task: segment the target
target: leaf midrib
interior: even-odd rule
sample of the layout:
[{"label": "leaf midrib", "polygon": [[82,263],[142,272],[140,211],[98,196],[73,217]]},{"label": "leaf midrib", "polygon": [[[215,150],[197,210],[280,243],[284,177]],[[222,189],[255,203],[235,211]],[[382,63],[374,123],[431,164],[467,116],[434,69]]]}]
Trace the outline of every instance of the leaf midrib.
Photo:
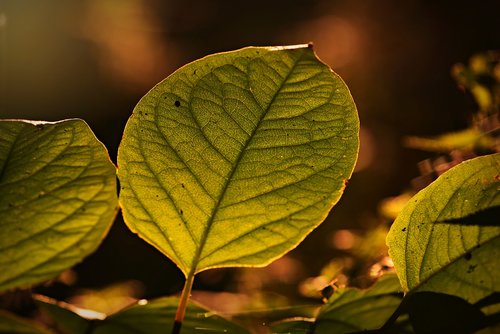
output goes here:
[{"label": "leaf midrib", "polygon": [[259,128],[262,122],[268,113],[276,98],[279,94],[292,73],[304,55],[306,49],[304,49],[301,54],[294,62],[289,71],[274,94],[261,116],[252,132],[244,144],[232,167],[230,172],[223,186],[219,197],[213,209],[209,219],[201,237],[200,242],[191,266],[189,275],[193,275],[197,273],[198,266],[201,254],[208,238],[209,233],[214,222],[218,211],[228,188],[239,165],[239,164],[255,134]]}]

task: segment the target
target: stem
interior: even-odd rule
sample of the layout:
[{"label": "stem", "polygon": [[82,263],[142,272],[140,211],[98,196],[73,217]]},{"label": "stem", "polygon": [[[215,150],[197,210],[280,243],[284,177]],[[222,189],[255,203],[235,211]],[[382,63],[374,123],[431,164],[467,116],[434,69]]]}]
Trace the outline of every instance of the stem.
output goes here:
[{"label": "stem", "polygon": [[189,298],[190,297],[194,279],[194,270],[187,275],[184,287],[182,291],[179,303],[176,314],[174,323],[171,334],[180,334],[180,332],[186,311]]}]

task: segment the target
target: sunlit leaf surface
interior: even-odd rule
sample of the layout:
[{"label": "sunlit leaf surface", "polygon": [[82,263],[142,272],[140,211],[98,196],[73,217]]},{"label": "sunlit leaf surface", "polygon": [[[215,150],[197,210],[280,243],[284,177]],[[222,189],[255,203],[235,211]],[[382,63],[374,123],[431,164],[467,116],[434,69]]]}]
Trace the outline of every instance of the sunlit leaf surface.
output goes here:
[{"label": "sunlit leaf surface", "polygon": [[[87,328],[85,333],[94,334],[161,334],[168,333],[173,325],[174,318],[179,300],[176,298],[162,298],[147,302],[141,302],[131,307],[121,311],[108,317],[103,320],[94,320],[91,330]],[[248,334],[248,331],[238,325],[194,304],[188,306],[186,317],[183,322],[182,333],[187,334],[214,333],[243,334]],[[81,321],[87,321],[73,313],[75,310],[68,309],[56,304],[51,304],[47,301],[43,301],[40,305],[49,312],[54,321],[58,324],[62,324],[61,328],[75,328],[75,333],[80,333],[82,326]],[[68,313],[72,313],[71,317]]]},{"label": "sunlit leaf surface", "polygon": [[320,311],[316,321],[315,334],[330,333],[345,333],[375,329],[379,328],[385,323],[400,304],[402,296],[400,292],[402,291],[397,276],[392,274],[385,274],[375,285],[368,289],[362,290],[351,288],[340,289],[333,295],[325,306]]},{"label": "sunlit leaf surface", "polygon": [[[469,302],[474,303],[498,290],[500,286],[500,217],[490,215],[496,211],[492,208],[500,206],[500,154],[496,154],[472,159],[454,167],[442,175],[434,182],[415,196],[403,210],[393,225],[387,239],[389,250],[403,287],[407,291],[434,291],[458,296]],[[484,223],[478,222],[478,217],[484,219]]]},{"label": "sunlit leaf surface", "polygon": [[127,124],[119,151],[118,160],[121,189],[120,202],[126,222],[130,228],[173,260],[186,275],[214,267],[266,265],[294,247],[323,220],[342,194],[346,180],[350,177],[357,156],[359,124],[355,106],[346,86],[338,76],[317,59],[310,46],[283,48],[249,48],[207,57],[183,67],[155,87],[139,102]]},{"label": "sunlit leaf surface", "polygon": [[71,120],[54,123],[0,120],[0,290],[31,285],[51,278],[80,261],[96,249],[108,230],[115,216],[117,204],[115,168],[109,159],[106,149],[95,137],[87,125],[82,120]]}]

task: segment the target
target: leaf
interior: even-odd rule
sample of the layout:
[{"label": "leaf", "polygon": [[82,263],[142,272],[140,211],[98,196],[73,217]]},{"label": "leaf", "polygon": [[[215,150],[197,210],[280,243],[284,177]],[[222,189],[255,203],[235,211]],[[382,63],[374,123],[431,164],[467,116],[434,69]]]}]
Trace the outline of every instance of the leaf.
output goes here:
[{"label": "leaf", "polygon": [[317,59],[310,46],[254,48],[253,47],[206,57],[183,67],[156,86],[139,102],[127,124],[118,154],[118,174],[121,184],[120,202],[126,222],[130,229],[172,259],[187,277],[209,268],[235,266],[265,266],[293,248],[321,223],[342,194],[346,181],[350,176],[357,156],[359,123],[354,103],[346,86],[341,79]]},{"label": "leaf", "polygon": [[0,124],[0,230],[0,291],[35,284],[54,277],[66,269],[74,265],[95,250],[109,229],[116,213],[117,205],[115,168],[109,159],[106,149],[95,137],[85,122],[78,120],[70,120],[53,123],[11,120],[2,120]]},{"label": "leaf", "polygon": [[473,303],[497,291],[500,285],[500,265],[498,259],[500,255],[500,227],[486,224],[470,224],[444,223],[467,217],[500,205],[500,153],[473,159],[460,164],[443,174],[434,182],[415,196],[403,210],[394,223],[387,238],[387,244],[401,283],[405,291],[432,291],[454,295]]},{"label": "leaf", "polygon": [[272,334],[307,334],[314,333],[314,319],[304,318],[291,318],[274,324],[271,326],[272,330]]},{"label": "leaf", "polygon": [[494,150],[495,145],[495,140],[491,136],[480,131],[474,128],[470,128],[455,132],[449,133],[438,136],[434,138],[408,137],[405,140],[406,146],[427,151],[448,152],[458,149],[471,150],[477,149],[486,150]]},{"label": "leaf", "polygon": [[[175,315],[178,302],[178,298],[169,297],[165,298],[161,298],[147,302],[144,300],[133,306],[125,309],[102,320],[93,320],[91,332],[87,329],[86,333],[97,334],[163,334],[169,330],[173,325]],[[212,312],[194,304],[190,304],[183,325],[182,334],[198,334],[201,332],[213,333],[248,334],[248,331],[236,324],[217,315]],[[59,324],[63,323],[65,328],[73,328],[77,331],[68,331],[68,334],[78,334],[82,332],[77,328],[82,328],[80,322],[83,320],[88,322],[74,313],[73,316],[68,316],[68,312],[73,313],[74,309],[59,303],[50,303],[46,300],[40,305],[49,312],[52,318]],[[58,307],[61,310],[55,311]]]},{"label": "leaf", "polygon": [[397,276],[392,274],[386,274],[380,278],[378,282],[369,289],[363,290],[352,288],[339,289],[332,297],[322,308],[318,314],[314,334],[330,333],[345,333],[377,329],[381,327],[389,318],[399,305],[402,298],[400,285]]},{"label": "leaf", "polygon": [[412,325],[416,333],[472,333],[481,328],[487,327],[487,320],[485,316],[479,308],[458,297],[440,293],[424,291],[409,294],[406,303]]},{"label": "leaf", "polygon": [[59,331],[66,334],[91,334],[91,320],[102,320],[107,316],[101,313],[86,309],[76,307],[70,304],[57,301],[41,295],[35,295],[34,299],[36,303],[47,317],[53,320],[53,327]]},{"label": "leaf", "polygon": [[0,334],[52,334],[52,332],[31,321],[19,317],[2,310],[0,310]]}]

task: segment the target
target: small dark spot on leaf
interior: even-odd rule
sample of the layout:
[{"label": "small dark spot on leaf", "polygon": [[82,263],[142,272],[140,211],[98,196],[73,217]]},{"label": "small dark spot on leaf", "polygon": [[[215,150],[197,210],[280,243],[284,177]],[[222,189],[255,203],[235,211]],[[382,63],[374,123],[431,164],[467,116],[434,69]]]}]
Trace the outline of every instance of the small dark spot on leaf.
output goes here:
[{"label": "small dark spot on leaf", "polygon": [[147,114],[149,113],[144,113],[145,116],[149,115]]},{"label": "small dark spot on leaf", "polygon": [[182,216],[183,214],[183,210],[181,208],[180,213]]},{"label": "small dark spot on leaf", "polygon": [[160,196],[157,194],[156,197],[157,198]]},{"label": "small dark spot on leaf", "polygon": [[182,182],[181,184],[181,187],[184,188],[185,188],[185,186]]},{"label": "small dark spot on leaf", "polygon": [[14,207],[14,205],[10,203],[8,203],[9,208],[10,207]]},{"label": "small dark spot on leaf", "polygon": [[475,269],[477,266],[478,265],[469,265],[467,272],[468,273],[472,273]]},{"label": "small dark spot on leaf", "polygon": [[468,261],[472,258],[472,254],[469,252],[467,252],[464,256],[464,258]]},{"label": "small dark spot on leaf", "polygon": [[484,283],[484,280],[480,280],[479,283],[482,284]]},{"label": "small dark spot on leaf", "polygon": [[180,107],[181,104],[180,101],[176,100],[174,103],[175,107]]},{"label": "small dark spot on leaf", "polygon": [[194,76],[195,74],[196,76],[197,70],[196,68],[193,72]]},{"label": "small dark spot on leaf", "polygon": [[406,227],[405,227],[400,231],[405,232],[406,231]]}]

